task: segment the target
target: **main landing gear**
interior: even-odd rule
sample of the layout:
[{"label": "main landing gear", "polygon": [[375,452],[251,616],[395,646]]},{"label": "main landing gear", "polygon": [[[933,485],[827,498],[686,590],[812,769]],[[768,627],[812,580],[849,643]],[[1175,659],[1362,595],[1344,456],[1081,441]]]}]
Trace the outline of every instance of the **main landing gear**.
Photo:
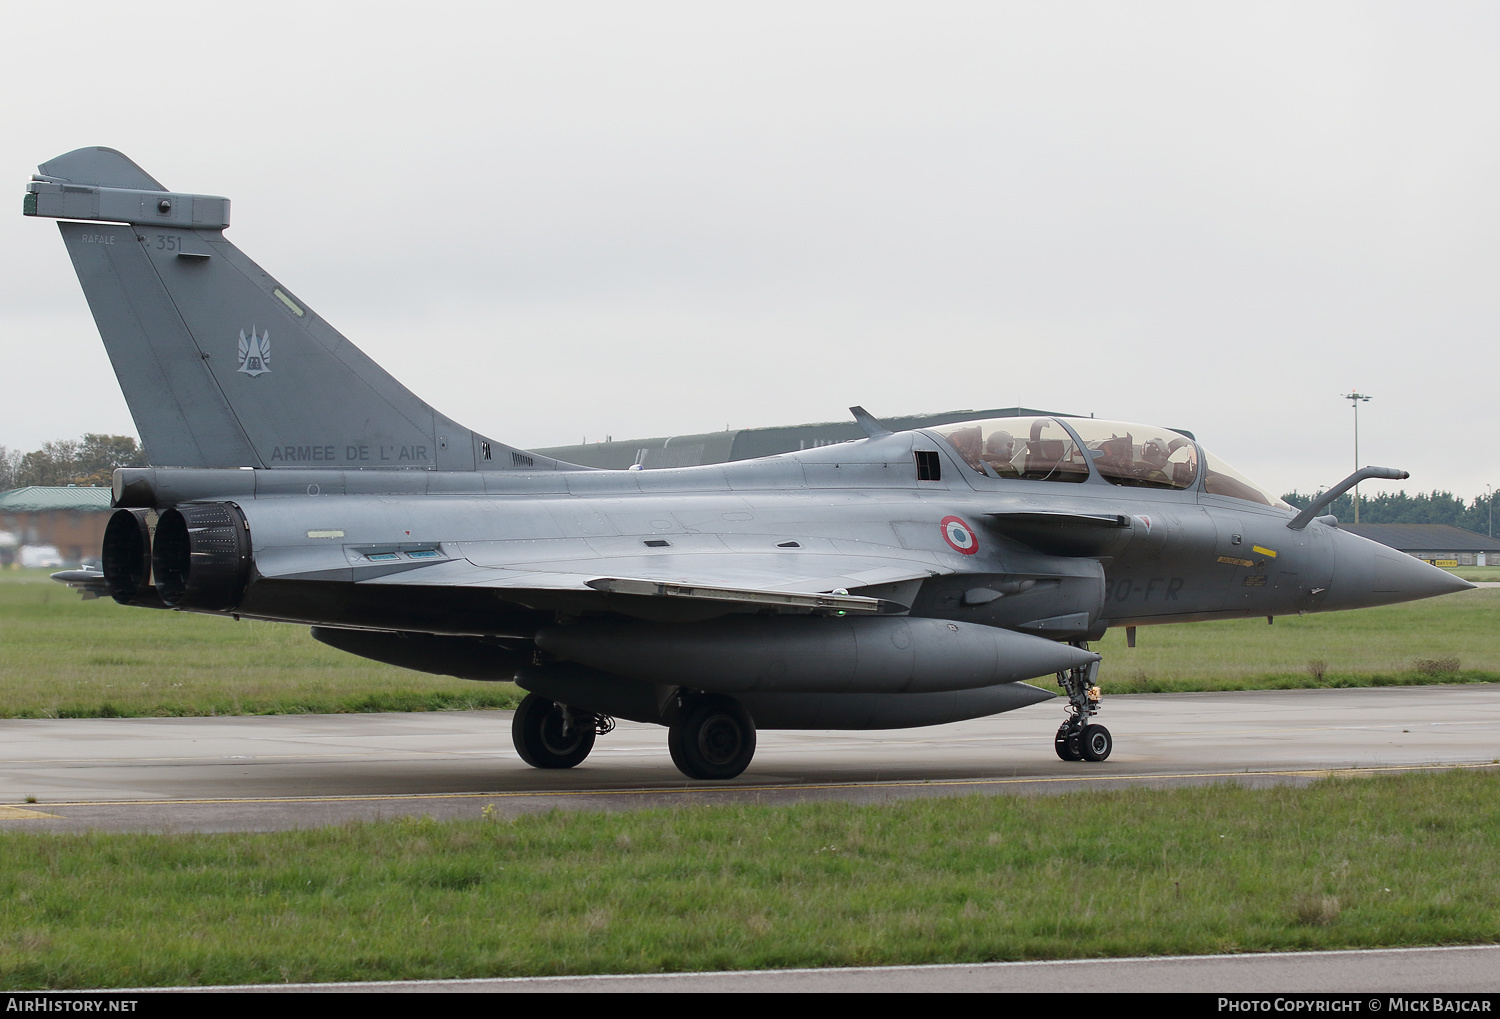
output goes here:
[{"label": "main landing gear", "polygon": [[[756,749],[756,729],[748,712],[734,699],[720,695],[684,694],[675,720],[668,728],[668,747],[674,764],[686,777],[703,780],[725,780],[737,777],[749,764]],[[530,692],[513,715],[512,741],[523,762],[542,769],[570,769],[588,758],[597,737],[615,729],[613,718],[574,708]]]},{"label": "main landing gear", "polygon": [[585,760],[593,748],[596,737],[612,731],[616,723],[609,717],[574,709],[531,693],[524,698],[513,717],[512,732],[513,743],[522,760],[535,768],[560,769],[573,767]]},{"label": "main landing gear", "polygon": [[[1099,663],[1097,659],[1086,666],[1057,673],[1057,678],[1069,701],[1069,715],[1057,732],[1055,738],[1055,750],[1061,760],[1100,762],[1108,758],[1112,750],[1112,738],[1108,729],[1101,725],[1089,723],[1089,719],[1099,711],[1101,695],[1096,682]],[[1073,645],[1087,650],[1086,644],[1079,642]]]},{"label": "main landing gear", "polygon": [[697,695],[684,701],[676,719],[669,727],[668,740],[669,751],[674,764],[686,777],[704,780],[725,780],[734,778],[743,772],[753,757],[756,745],[756,729],[748,712],[734,699],[716,695]]}]

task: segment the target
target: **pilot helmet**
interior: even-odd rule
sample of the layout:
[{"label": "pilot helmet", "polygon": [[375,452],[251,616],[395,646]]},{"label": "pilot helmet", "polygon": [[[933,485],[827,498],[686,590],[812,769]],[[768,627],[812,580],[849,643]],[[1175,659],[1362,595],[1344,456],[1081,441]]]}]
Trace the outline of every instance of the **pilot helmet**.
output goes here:
[{"label": "pilot helmet", "polygon": [[1165,441],[1160,438],[1153,438],[1142,444],[1141,457],[1145,462],[1157,466],[1166,465],[1170,454]]},{"label": "pilot helmet", "polygon": [[994,455],[1008,458],[1014,456],[1015,446],[1015,438],[1007,431],[1001,430],[991,434],[985,442],[985,454]]}]

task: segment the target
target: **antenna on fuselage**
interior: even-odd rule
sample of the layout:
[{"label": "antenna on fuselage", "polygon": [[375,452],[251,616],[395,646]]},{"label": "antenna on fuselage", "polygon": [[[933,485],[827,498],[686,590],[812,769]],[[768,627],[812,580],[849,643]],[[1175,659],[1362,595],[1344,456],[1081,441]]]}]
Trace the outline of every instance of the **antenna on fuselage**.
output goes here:
[{"label": "antenna on fuselage", "polygon": [[893,434],[892,430],[888,428],[862,407],[856,406],[849,408],[850,412],[869,438],[878,438]]}]

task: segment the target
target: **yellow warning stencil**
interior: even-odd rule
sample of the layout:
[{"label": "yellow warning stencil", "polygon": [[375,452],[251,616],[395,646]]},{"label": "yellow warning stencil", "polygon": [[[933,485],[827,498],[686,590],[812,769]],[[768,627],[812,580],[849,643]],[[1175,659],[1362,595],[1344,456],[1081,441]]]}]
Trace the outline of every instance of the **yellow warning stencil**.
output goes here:
[{"label": "yellow warning stencil", "polygon": [[1255,553],[1267,556],[1271,558],[1276,558],[1278,553],[1274,550],[1257,545],[1253,545],[1252,549]]}]

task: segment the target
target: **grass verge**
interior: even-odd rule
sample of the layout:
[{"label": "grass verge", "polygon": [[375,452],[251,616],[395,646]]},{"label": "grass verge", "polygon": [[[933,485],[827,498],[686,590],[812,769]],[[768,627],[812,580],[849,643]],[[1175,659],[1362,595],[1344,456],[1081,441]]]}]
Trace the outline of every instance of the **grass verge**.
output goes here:
[{"label": "grass verge", "polygon": [[1462,567],[1452,568],[1447,571],[1461,578],[1474,582],[1500,582],[1500,566],[1489,566],[1479,567]]},{"label": "grass verge", "polygon": [[87,601],[48,578],[48,571],[0,572],[0,717],[117,717],[514,708],[523,694],[511,684],[486,684],[414,672],[348,655],[311,639],[307,627],[120,606],[107,598]]},{"label": "grass verge", "polygon": [[1260,618],[1138,628],[1137,648],[1127,648],[1124,631],[1116,628],[1090,647],[1104,655],[1100,682],[1106,694],[1397,685],[1500,681],[1500,645],[1492,637],[1500,626],[1500,589],[1480,589],[1422,601],[1351,611],[1277,617],[1273,625]]},{"label": "grass verge", "polygon": [[1500,770],[1474,769],[1393,777],[1327,780],[1306,788],[1246,789],[1228,785],[1166,791],[1135,789],[1028,798],[982,797],[864,806],[832,803],[780,808],[737,806],[610,813],[563,813],[445,823],[416,819],[282,833],[160,836],[0,834],[0,989],[638,972],[1320,949],[1493,942],[1500,934]]}]

